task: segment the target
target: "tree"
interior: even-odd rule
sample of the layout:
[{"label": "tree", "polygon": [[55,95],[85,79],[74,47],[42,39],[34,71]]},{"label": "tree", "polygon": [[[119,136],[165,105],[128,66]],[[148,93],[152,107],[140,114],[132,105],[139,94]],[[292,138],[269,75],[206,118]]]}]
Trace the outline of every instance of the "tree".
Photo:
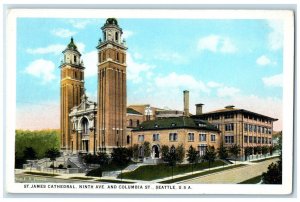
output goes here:
[{"label": "tree", "polygon": [[282,136],[279,136],[278,144],[277,147],[280,153],[279,160],[275,163],[271,163],[268,167],[268,171],[263,173],[262,176],[262,180],[264,184],[282,184]]},{"label": "tree", "polygon": [[103,166],[108,165],[109,161],[109,157],[107,153],[103,152],[98,152],[97,154],[97,158],[98,164],[101,166],[99,167]]},{"label": "tree", "polygon": [[[251,154],[252,148],[250,147],[245,147],[244,149],[245,159],[247,162],[248,156],[252,155]],[[250,156],[249,159],[250,161]]]},{"label": "tree", "polygon": [[206,152],[204,156],[203,157],[205,160],[209,162],[209,170],[210,168],[211,163],[212,163],[214,162],[216,158],[216,154],[214,146],[208,146],[206,150]]},{"label": "tree", "polygon": [[182,163],[184,159],[185,155],[185,153],[183,145],[182,144],[178,146],[177,147],[175,153],[176,151],[176,160],[178,163]]},{"label": "tree", "polygon": [[267,152],[268,154],[269,148],[267,146],[263,146],[262,149],[262,154],[266,157]]},{"label": "tree", "polygon": [[132,148],[132,156],[134,160],[138,160],[139,154],[139,145],[138,144],[134,144]]},{"label": "tree", "polygon": [[263,185],[264,184],[282,184],[282,169],[280,165],[281,164],[275,163],[271,163],[268,167],[268,171],[263,173],[262,176]]},{"label": "tree", "polygon": [[235,158],[235,164],[236,162],[236,161],[241,150],[239,145],[235,144],[231,146],[229,150],[230,150],[230,152]]},{"label": "tree", "polygon": [[256,148],[257,152],[257,154],[260,154],[261,156],[262,148],[261,146],[257,146]]},{"label": "tree", "polygon": [[275,149],[273,145],[271,145],[270,144],[269,149],[270,156],[272,156],[274,151],[275,151]]},{"label": "tree", "polygon": [[193,174],[193,170],[194,164],[198,162],[200,157],[199,154],[199,152],[191,145],[188,150],[187,153],[187,160],[192,166],[192,172]]},{"label": "tree", "polygon": [[[218,155],[220,159],[225,160],[228,158],[228,152],[227,148],[223,146],[223,144],[221,144],[221,145],[218,149]],[[223,167],[225,163],[223,161]]]},{"label": "tree", "polygon": [[148,141],[146,141],[143,143],[144,153],[144,157],[147,157],[145,158],[150,157],[151,153],[150,144]]},{"label": "tree", "polygon": [[168,165],[172,167],[172,180],[173,178],[173,172],[174,166],[176,166],[177,157],[176,150],[174,146],[175,145],[172,145],[168,153],[167,157],[167,161]]},{"label": "tree", "polygon": [[128,149],[124,147],[116,147],[118,148],[113,148],[111,155],[112,161],[114,163],[117,165],[121,166],[125,166],[126,165],[130,162],[131,158],[129,155]]},{"label": "tree", "polygon": [[35,150],[31,147],[26,147],[24,151],[23,152],[24,158],[27,160],[33,160],[37,158],[37,155]]},{"label": "tree", "polygon": [[168,160],[169,148],[170,147],[166,145],[162,145],[161,149],[162,155],[162,160],[165,162],[169,161]]},{"label": "tree", "polygon": [[[35,160],[37,157],[36,151],[31,147],[26,147],[23,153],[24,159],[26,160]],[[34,162],[30,161],[30,171],[31,171],[33,164],[33,163]]]},{"label": "tree", "polygon": [[48,159],[49,157],[51,162],[52,160],[53,166],[53,176],[54,174],[54,162],[56,159],[56,158],[60,156],[60,153],[58,149],[56,148],[52,148],[48,149],[45,153],[45,155]]},{"label": "tree", "polygon": [[131,160],[131,156],[130,152],[127,148],[123,147],[119,147],[117,148],[113,148],[113,150],[111,154],[112,162],[117,165],[121,168],[121,180],[123,179],[122,176],[122,171],[124,167],[128,165],[128,164]]}]

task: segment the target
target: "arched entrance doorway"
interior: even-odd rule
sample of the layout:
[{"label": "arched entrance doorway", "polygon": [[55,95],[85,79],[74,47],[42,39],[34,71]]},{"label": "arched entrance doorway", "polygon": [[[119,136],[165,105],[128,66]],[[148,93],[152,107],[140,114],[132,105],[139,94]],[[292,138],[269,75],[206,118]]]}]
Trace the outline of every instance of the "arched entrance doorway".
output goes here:
[{"label": "arched entrance doorway", "polygon": [[82,134],[83,138],[82,136],[82,149],[87,152],[89,152],[89,123],[87,118],[85,117],[84,116],[81,122]]},{"label": "arched entrance doorway", "polygon": [[155,158],[159,158],[159,149],[158,145],[154,145],[152,148],[152,154],[154,155],[151,155]]}]

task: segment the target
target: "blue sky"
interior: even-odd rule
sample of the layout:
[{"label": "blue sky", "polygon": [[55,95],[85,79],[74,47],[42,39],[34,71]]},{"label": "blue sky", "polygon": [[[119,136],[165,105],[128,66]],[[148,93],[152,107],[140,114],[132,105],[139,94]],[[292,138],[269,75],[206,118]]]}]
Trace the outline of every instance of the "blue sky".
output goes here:
[{"label": "blue sky", "polygon": [[[280,21],[257,20],[236,20],[172,19],[118,19],[120,25],[123,29],[128,48],[127,61],[127,96],[128,104],[150,104],[156,107],[164,107],[182,110],[183,106],[182,90],[190,90],[190,111],[194,113],[195,103],[204,103],[204,112],[221,108],[229,104],[233,104],[238,108],[243,108],[280,119],[274,126],[277,130],[281,130],[282,104],[282,96],[283,48],[282,25]],[[42,128],[59,128],[59,102],[60,62],[63,57],[62,52],[73,36],[75,42],[81,51],[83,61],[86,67],[85,74],[85,87],[90,98],[96,101],[97,91],[97,65],[96,46],[101,35],[100,29],[106,19],[90,19],[18,18],[17,24],[17,128],[37,129]]]}]

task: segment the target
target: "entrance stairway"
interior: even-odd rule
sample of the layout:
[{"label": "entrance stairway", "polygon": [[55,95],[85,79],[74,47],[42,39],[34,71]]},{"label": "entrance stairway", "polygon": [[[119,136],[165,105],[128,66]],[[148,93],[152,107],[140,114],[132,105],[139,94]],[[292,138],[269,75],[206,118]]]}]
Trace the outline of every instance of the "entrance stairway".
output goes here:
[{"label": "entrance stairway", "polygon": [[78,155],[73,155],[69,157],[68,160],[68,165],[71,165],[71,167],[78,168],[78,170],[80,173],[85,172],[86,168],[86,166],[83,162]]}]

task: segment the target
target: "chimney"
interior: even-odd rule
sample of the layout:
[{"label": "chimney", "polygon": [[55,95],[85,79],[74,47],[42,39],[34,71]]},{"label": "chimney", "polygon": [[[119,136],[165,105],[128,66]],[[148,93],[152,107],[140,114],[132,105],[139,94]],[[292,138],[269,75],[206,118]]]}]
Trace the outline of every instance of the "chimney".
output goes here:
[{"label": "chimney", "polygon": [[200,103],[198,104],[196,104],[196,115],[201,115],[203,113],[202,108],[202,106],[205,104]]},{"label": "chimney", "polygon": [[184,97],[184,116],[188,117],[189,115],[189,91],[185,90],[183,91]]}]

